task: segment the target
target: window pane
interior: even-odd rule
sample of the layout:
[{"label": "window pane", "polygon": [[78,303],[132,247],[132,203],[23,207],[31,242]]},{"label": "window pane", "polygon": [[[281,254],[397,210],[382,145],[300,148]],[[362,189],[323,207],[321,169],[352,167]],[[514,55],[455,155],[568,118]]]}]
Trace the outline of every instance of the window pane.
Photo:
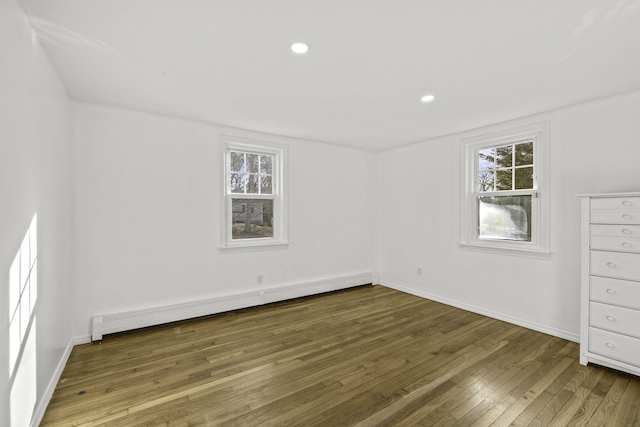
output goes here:
[{"label": "window pane", "polygon": [[512,172],[511,168],[506,170],[500,170],[496,171],[496,190],[512,190]]},{"label": "window pane", "polygon": [[495,162],[497,168],[502,168],[511,167],[513,159],[512,160],[512,155],[513,145],[508,145],[506,146],[498,147],[495,149],[496,155]]},{"label": "window pane", "polygon": [[261,176],[260,179],[261,194],[272,194],[272,177],[270,176]]},{"label": "window pane", "polygon": [[492,169],[495,167],[495,163],[494,150],[493,148],[486,148],[488,149],[479,150],[478,155],[478,170],[480,171]]},{"label": "window pane", "polygon": [[530,165],[534,164],[533,153],[533,141],[525,143],[517,144],[515,147],[516,151],[515,154],[515,158],[516,166]]},{"label": "window pane", "polygon": [[246,194],[258,194],[258,175],[254,174],[250,174],[248,177]]},{"label": "window pane", "polygon": [[244,153],[236,152],[231,152],[230,155],[230,170],[233,172],[244,172],[245,170],[245,158]]},{"label": "window pane", "polygon": [[230,189],[231,193],[244,193],[245,184],[247,180],[247,174],[231,173],[230,176]]},{"label": "window pane", "polygon": [[478,197],[478,238],[482,239],[495,240],[531,241],[531,195],[513,196]]},{"label": "window pane", "polygon": [[246,156],[248,167],[250,173],[258,173],[259,157],[259,155],[253,154],[247,154]]},{"label": "window pane", "polygon": [[519,168],[515,169],[515,189],[533,189],[533,167],[525,167],[523,168]]},{"label": "window pane", "polygon": [[232,239],[265,238],[271,238],[274,236],[273,231],[273,200],[239,199],[232,199]]},{"label": "window pane", "polygon": [[272,173],[272,168],[273,160],[272,156],[268,155],[261,155],[260,160],[260,173],[262,174],[266,174],[271,175]]},{"label": "window pane", "polygon": [[477,183],[479,192],[493,191],[494,179],[494,171],[485,171],[478,172],[478,176]]}]

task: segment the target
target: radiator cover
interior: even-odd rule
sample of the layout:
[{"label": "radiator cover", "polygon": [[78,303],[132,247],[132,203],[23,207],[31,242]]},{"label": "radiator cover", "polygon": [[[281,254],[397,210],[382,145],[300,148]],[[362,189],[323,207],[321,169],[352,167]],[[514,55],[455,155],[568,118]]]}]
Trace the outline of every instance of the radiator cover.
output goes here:
[{"label": "radiator cover", "polygon": [[312,295],[366,284],[373,283],[373,272],[367,272],[347,276],[343,276],[301,283],[293,285],[265,289],[252,292],[187,302],[114,313],[96,315],[92,317],[91,332],[91,341],[101,340],[103,335],[152,326],[235,310],[300,297]]}]

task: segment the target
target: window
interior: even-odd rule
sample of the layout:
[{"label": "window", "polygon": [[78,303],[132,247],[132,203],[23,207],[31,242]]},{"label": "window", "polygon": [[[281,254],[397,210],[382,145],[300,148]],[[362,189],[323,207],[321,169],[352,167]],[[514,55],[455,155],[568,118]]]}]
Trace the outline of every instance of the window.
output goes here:
[{"label": "window", "polygon": [[229,137],[224,137],[224,206],[221,249],[244,248],[263,248],[287,245],[284,175],[285,147],[275,144]]},{"label": "window", "polygon": [[547,122],[462,140],[461,163],[464,175],[461,195],[460,245],[465,248],[534,255],[548,256],[548,192],[546,188],[548,179],[547,164],[548,127]]}]

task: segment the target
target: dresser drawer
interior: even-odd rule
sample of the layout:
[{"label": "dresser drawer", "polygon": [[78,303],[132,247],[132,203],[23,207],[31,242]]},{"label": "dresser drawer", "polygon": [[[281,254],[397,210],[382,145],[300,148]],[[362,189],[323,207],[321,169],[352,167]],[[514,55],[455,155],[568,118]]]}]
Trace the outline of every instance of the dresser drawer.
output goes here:
[{"label": "dresser drawer", "polygon": [[592,198],[590,201],[590,206],[592,211],[597,210],[604,210],[627,209],[636,210],[640,212],[640,197],[610,197],[608,198]]},{"label": "dresser drawer", "polygon": [[608,250],[635,253],[640,253],[640,238],[617,237],[601,236],[590,236],[590,245],[591,249],[602,250]]},{"label": "dresser drawer", "polygon": [[591,223],[600,224],[640,224],[640,197],[617,197],[615,198],[607,198],[591,199],[590,203],[591,209]]},{"label": "dresser drawer", "polygon": [[594,353],[633,365],[640,366],[640,339],[630,337],[594,328],[589,328],[589,351]]},{"label": "dresser drawer", "polygon": [[612,237],[631,238],[640,239],[640,225],[613,225],[595,224],[590,226],[590,237],[599,236]]},{"label": "dresser drawer", "polygon": [[617,306],[595,302],[590,302],[590,326],[635,337],[640,339],[640,311],[632,309],[619,307]]},{"label": "dresser drawer", "polygon": [[640,224],[640,211],[636,210],[595,210],[591,212],[591,223],[596,224]]},{"label": "dresser drawer", "polygon": [[593,301],[617,305],[640,310],[640,282],[629,281],[593,276],[590,279],[590,299]]},{"label": "dresser drawer", "polygon": [[640,281],[640,254],[613,252],[590,250],[590,275]]}]

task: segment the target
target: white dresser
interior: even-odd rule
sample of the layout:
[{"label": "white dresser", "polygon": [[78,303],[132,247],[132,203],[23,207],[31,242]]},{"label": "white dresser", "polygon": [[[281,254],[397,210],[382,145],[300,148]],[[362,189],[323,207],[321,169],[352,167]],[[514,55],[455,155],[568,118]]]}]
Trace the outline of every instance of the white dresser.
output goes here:
[{"label": "white dresser", "polygon": [[640,192],[638,193],[621,193],[582,195],[582,277],[580,363],[585,365],[589,362],[640,375]]}]

